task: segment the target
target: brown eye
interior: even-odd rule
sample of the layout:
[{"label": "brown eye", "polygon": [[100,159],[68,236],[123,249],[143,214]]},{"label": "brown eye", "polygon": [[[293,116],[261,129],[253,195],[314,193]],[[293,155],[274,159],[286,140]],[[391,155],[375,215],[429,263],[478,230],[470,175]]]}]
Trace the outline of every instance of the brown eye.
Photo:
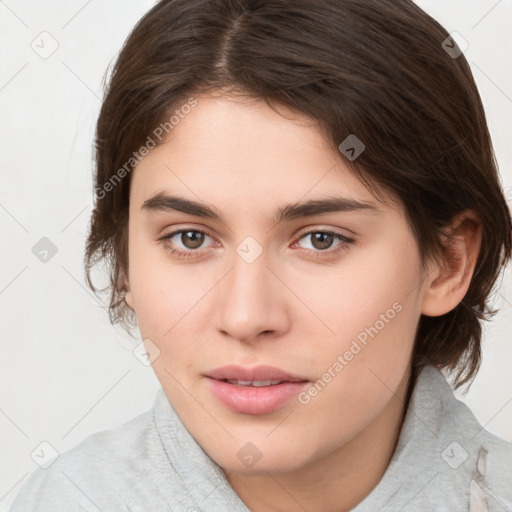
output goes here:
[{"label": "brown eye", "polygon": [[[347,249],[355,240],[340,233],[330,231],[318,230],[304,233],[296,244],[300,246],[313,255],[317,257],[329,257]],[[309,247],[302,245],[304,241],[308,242]],[[337,241],[337,244],[333,243]]]},{"label": "brown eye", "polygon": [[320,250],[324,250],[330,248],[334,240],[334,236],[332,233],[316,232],[311,234],[311,242],[314,248]]},{"label": "brown eye", "polygon": [[201,232],[193,230],[188,230],[190,231],[185,231],[181,232],[181,241],[184,246],[189,249],[196,249],[201,246],[204,241],[205,234]]},{"label": "brown eye", "polygon": [[164,244],[165,248],[175,255],[182,257],[193,257],[198,256],[202,253],[201,249],[204,249],[205,239],[208,238],[213,240],[213,238],[203,231],[192,229],[183,229],[181,230],[175,231],[164,236],[160,239]]}]

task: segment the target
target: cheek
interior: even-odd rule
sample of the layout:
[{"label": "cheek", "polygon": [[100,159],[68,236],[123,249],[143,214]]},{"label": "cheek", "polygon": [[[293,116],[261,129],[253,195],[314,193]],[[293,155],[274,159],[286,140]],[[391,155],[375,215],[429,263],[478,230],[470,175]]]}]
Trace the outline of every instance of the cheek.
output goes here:
[{"label": "cheek", "polygon": [[134,234],[130,239],[129,281],[141,336],[150,339],[159,346],[163,352],[173,340],[187,334],[187,344],[175,344],[179,350],[183,347],[195,348],[192,339],[199,339],[195,332],[200,332],[198,321],[201,309],[201,303],[218,280],[207,265],[194,265],[178,264],[172,261],[170,256],[162,245]]},{"label": "cheek", "polygon": [[[406,239],[396,245],[400,250],[384,246],[378,251],[359,252],[356,258],[338,271],[332,270],[330,277],[302,278],[302,286],[307,289],[308,305],[322,321],[323,327],[317,320],[309,322],[308,340],[314,340],[316,377],[320,379],[318,396],[310,405],[320,413],[331,399],[350,408],[357,417],[364,417],[372,410],[379,411],[379,405],[385,402],[399,386],[401,378],[407,370],[413,347],[416,328],[420,313],[420,305],[418,300],[421,266],[414,246]],[[319,337],[318,332],[326,333]]]},{"label": "cheek", "polygon": [[[320,280],[325,293],[313,295],[309,305],[336,334],[331,333],[321,326],[316,319],[306,322],[308,345],[301,350],[311,360],[317,381],[302,396],[301,406],[297,411],[307,423],[312,418],[322,418],[315,424],[314,437],[329,440],[321,447],[326,453],[355,436],[379,416],[388,403],[396,405],[398,390],[408,370],[419,312],[414,300],[415,294],[410,292],[417,270],[413,263],[406,265],[391,255],[386,257],[381,252],[379,257],[363,258],[348,271],[339,272],[330,280]],[[304,423],[297,420],[289,437],[301,438]],[[318,337],[321,328],[327,334]]]},{"label": "cheek", "polygon": [[415,302],[417,289],[416,284],[420,282],[420,263],[414,248],[406,238],[402,243],[400,251],[389,245],[382,244],[374,249],[355,251],[339,264],[328,269],[322,268],[308,272],[298,271],[291,277],[308,307],[317,317],[315,323],[313,315],[308,315],[310,325],[316,334],[322,333],[327,346],[334,339],[339,340],[336,349],[349,348],[351,340],[358,338],[364,343],[365,337],[369,337],[368,330],[374,335],[377,329],[379,337],[392,338],[391,342],[398,341],[396,335],[401,328],[405,328],[409,331],[412,318],[419,317],[419,310]]},{"label": "cheek", "polygon": [[207,292],[205,279],[200,283],[200,274],[196,275],[194,281],[190,280],[190,275],[171,266],[160,268],[155,264],[147,267],[137,277],[132,287],[135,309],[142,335],[156,340],[169,339],[185,328],[197,313],[193,310]]}]

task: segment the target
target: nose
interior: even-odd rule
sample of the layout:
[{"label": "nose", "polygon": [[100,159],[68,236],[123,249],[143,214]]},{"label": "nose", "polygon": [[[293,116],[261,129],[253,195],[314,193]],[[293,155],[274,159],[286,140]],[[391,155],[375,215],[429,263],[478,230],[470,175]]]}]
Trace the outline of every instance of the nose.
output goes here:
[{"label": "nose", "polygon": [[248,343],[281,336],[290,328],[290,318],[286,292],[286,288],[278,277],[275,269],[271,269],[265,251],[257,258],[252,263],[241,257],[238,253],[234,253],[232,267],[217,289],[215,318],[217,318],[217,327],[223,334],[242,342]]}]

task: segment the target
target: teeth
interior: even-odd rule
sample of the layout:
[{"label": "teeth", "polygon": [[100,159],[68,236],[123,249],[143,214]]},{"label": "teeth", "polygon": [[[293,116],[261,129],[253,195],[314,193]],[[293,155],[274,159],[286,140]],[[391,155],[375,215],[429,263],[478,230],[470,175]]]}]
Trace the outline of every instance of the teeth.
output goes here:
[{"label": "teeth", "polygon": [[281,383],[283,381],[276,380],[254,381],[249,381],[233,379],[227,379],[228,383],[240,386],[258,387],[262,387],[274,385]]}]

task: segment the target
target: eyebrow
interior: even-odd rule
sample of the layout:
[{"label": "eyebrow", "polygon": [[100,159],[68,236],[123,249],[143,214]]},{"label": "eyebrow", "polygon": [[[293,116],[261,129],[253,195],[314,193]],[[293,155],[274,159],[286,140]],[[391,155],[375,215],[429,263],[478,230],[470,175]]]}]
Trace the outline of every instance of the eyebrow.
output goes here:
[{"label": "eyebrow", "polygon": [[[300,218],[309,217],[332,212],[346,212],[365,211],[377,213],[381,210],[373,203],[365,201],[360,201],[344,197],[328,197],[287,204],[277,209],[273,217],[273,222],[277,224],[284,221],[289,221]],[[215,208],[199,202],[173,195],[168,195],[163,193],[159,193],[144,201],[141,209],[148,212],[160,212],[177,211],[198,217],[212,219],[220,222],[224,222],[222,214]]]}]

